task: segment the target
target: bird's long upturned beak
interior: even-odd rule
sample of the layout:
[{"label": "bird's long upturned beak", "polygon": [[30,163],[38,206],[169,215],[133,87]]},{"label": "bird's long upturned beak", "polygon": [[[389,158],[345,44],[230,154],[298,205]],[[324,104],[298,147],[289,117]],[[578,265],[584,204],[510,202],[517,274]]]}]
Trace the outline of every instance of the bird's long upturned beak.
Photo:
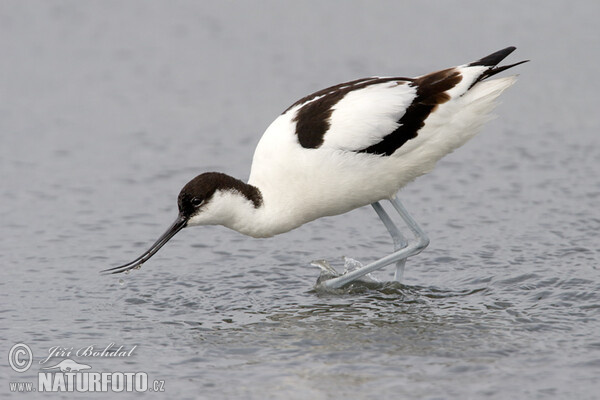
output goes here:
[{"label": "bird's long upturned beak", "polygon": [[167,230],[149,249],[136,259],[126,264],[101,271],[101,273],[108,274],[115,274],[125,272],[134,269],[139,268],[157,252],[165,244],[178,232],[186,226],[188,221],[186,217],[179,215],[175,221]]}]

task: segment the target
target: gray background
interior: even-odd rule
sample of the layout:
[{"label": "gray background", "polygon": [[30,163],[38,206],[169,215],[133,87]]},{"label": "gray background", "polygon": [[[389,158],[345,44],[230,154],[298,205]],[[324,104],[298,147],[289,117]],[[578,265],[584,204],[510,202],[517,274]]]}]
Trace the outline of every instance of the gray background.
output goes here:
[{"label": "gray background", "polygon": [[[4,360],[13,343],[25,342],[34,350],[34,367],[20,375],[0,361],[0,396],[10,396],[8,381],[36,381],[40,363],[51,346],[139,346],[129,359],[74,359],[92,365],[94,371],[146,371],[152,379],[163,379],[170,398],[402,398],[425,399],[464,398],[596,398],[600,384],[600,287],[599,258],[600,144],[598,108],[599,7],[597,2],[537,1],[350,2],[22,1],[0,1],[0,268],[0,352]],[[324,257],[340,268],[342,254],[368,262],[392,250],[389,238],[370,208],[316,221],[287,234],[268,240],[250,239],[218,226],[185,229],[141,270],[122,277],[101,277],[97,271],[136,258],[176,217],[176,195],[183,184],[202,171],[219,170],[246,180],[254,148],[266,126],[287,106],[308,93],[342,81],[373,75],[417,75],[474,60],[511,44],[519,47],[508,61],[533,60],[515,69],[521,79],[505,94],[496,119],[478,137],[440,162],[435,170],[402,190],[401,199],[432,238],[430,248],[407,263],[406,286],[362,287],[331,293],[312,289],[320,272],[308,263]],[[392,270],[375,274],[389,280]]]}]

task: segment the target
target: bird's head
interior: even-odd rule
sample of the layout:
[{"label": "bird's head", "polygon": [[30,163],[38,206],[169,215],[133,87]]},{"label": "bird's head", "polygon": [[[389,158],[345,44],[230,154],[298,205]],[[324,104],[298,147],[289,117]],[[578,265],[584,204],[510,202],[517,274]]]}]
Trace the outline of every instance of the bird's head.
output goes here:
[{"label": "bird's head", "polygon": [[104,273],[116,274],[139,268],[149,259],[176,234],[185,227],[200,225],[224,225],[228,226],[233,215],[232,210],[232,200],[242,199],[244,201],[248,201],[255,207],[260,206],[262,199],[257,189],[241,181],[223,173],[209,172],[197,176],[185,185],[180,192],[178,198],[178,205],[179,213],[175,221],[151,247],[139,257],[131,262],[120,266],[102,271]]}]

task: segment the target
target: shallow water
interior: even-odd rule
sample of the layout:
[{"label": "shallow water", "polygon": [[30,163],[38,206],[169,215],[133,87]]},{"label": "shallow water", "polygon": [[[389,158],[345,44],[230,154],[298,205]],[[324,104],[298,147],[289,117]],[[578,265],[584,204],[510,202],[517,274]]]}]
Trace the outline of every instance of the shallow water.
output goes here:
[{"label": "shallow water", "polygon": [[[596,109],[596,67],[599,56],[596,3],[533,2],[413,4],[379,3],[255,3],[210,5],[184,2],[7,2],[0,3],[0,133],[1,137],[0,234],[0,347],[5,356],[16,342],[31,346],[34,366],[22,374],[12,370],[6,361],[0,362],[0,396],[11,396],[8,382],[35,382],[50,347],[137,346],[130,358],[71,357],[97,371],[143,371],[163,382],[169,398],[402,398],[425,399],[468,398],[596,398],[600,384],[600,273],[599,269],[600,123]],[[99,270],[136,258],[168,225],[176,214],[175,197],[183,183],[204,170],[217,170],[246,178],[254,146],[270,121],[297,98],[333,83],[369,75],[415,75],[475,59],[509,45],[519,47],[510,60],[532,59],[517,69],[521,80],[503,96],[497,119],[478,137],[440,162],[435,170],[401,191],[402,201],[431,237],[431,246],[408,262],[403,285],[391,283],[392,267],[374,274],[383,284],[356,284],[342,290],[327,291],[314,287],[320,272],[310,261],[326,258],[340,271],[344,254],[365,263],[391,251],[391,240],[370,208],[313,222],[287,234],[267,240],[250,239],[217,226],[184,230],[140,270],[124,276],[100,276]],[[63,399],[83,394],[63,393]]]}]

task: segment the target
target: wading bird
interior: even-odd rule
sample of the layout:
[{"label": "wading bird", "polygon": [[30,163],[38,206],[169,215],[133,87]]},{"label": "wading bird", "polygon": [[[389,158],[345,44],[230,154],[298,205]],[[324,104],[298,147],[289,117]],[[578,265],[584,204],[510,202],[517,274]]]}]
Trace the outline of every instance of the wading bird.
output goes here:
[{"label": "wading bird", "polygon": [[[141,266],[182,228],[198,225],[222,225],[246,235],[262,238],[284,233],[321,217],[341,214],[371,204],[393,238],[395,249],[393,253],[359,269],[324,282],[327,287],[339,287],[377,269],[397,262],[396,279],[400,279],[406,258],[418,253],[429,244],[428,238],[406,211],[396,196],[398,190],[419,176],[432,170],[437,161],[472,138],[489,119],[497,97],[515,82],[516,76],[493,79],[488,78],[526,61],[504,66],[497,65],[516,48],[509,47],[470,63],[413,78],[399,77],[370,77],[339,84],[316,92],[297,101],[284,111],[267,129],[256,147],[248,183],[219,172],[208,172],[197,176],[185,185],[178,196],[178,217],[168,230],[143,254],[132,262],[102,272],[121,273]],[[380,200],[389,200],[416,238],[409,243],[380,204]]]}]

